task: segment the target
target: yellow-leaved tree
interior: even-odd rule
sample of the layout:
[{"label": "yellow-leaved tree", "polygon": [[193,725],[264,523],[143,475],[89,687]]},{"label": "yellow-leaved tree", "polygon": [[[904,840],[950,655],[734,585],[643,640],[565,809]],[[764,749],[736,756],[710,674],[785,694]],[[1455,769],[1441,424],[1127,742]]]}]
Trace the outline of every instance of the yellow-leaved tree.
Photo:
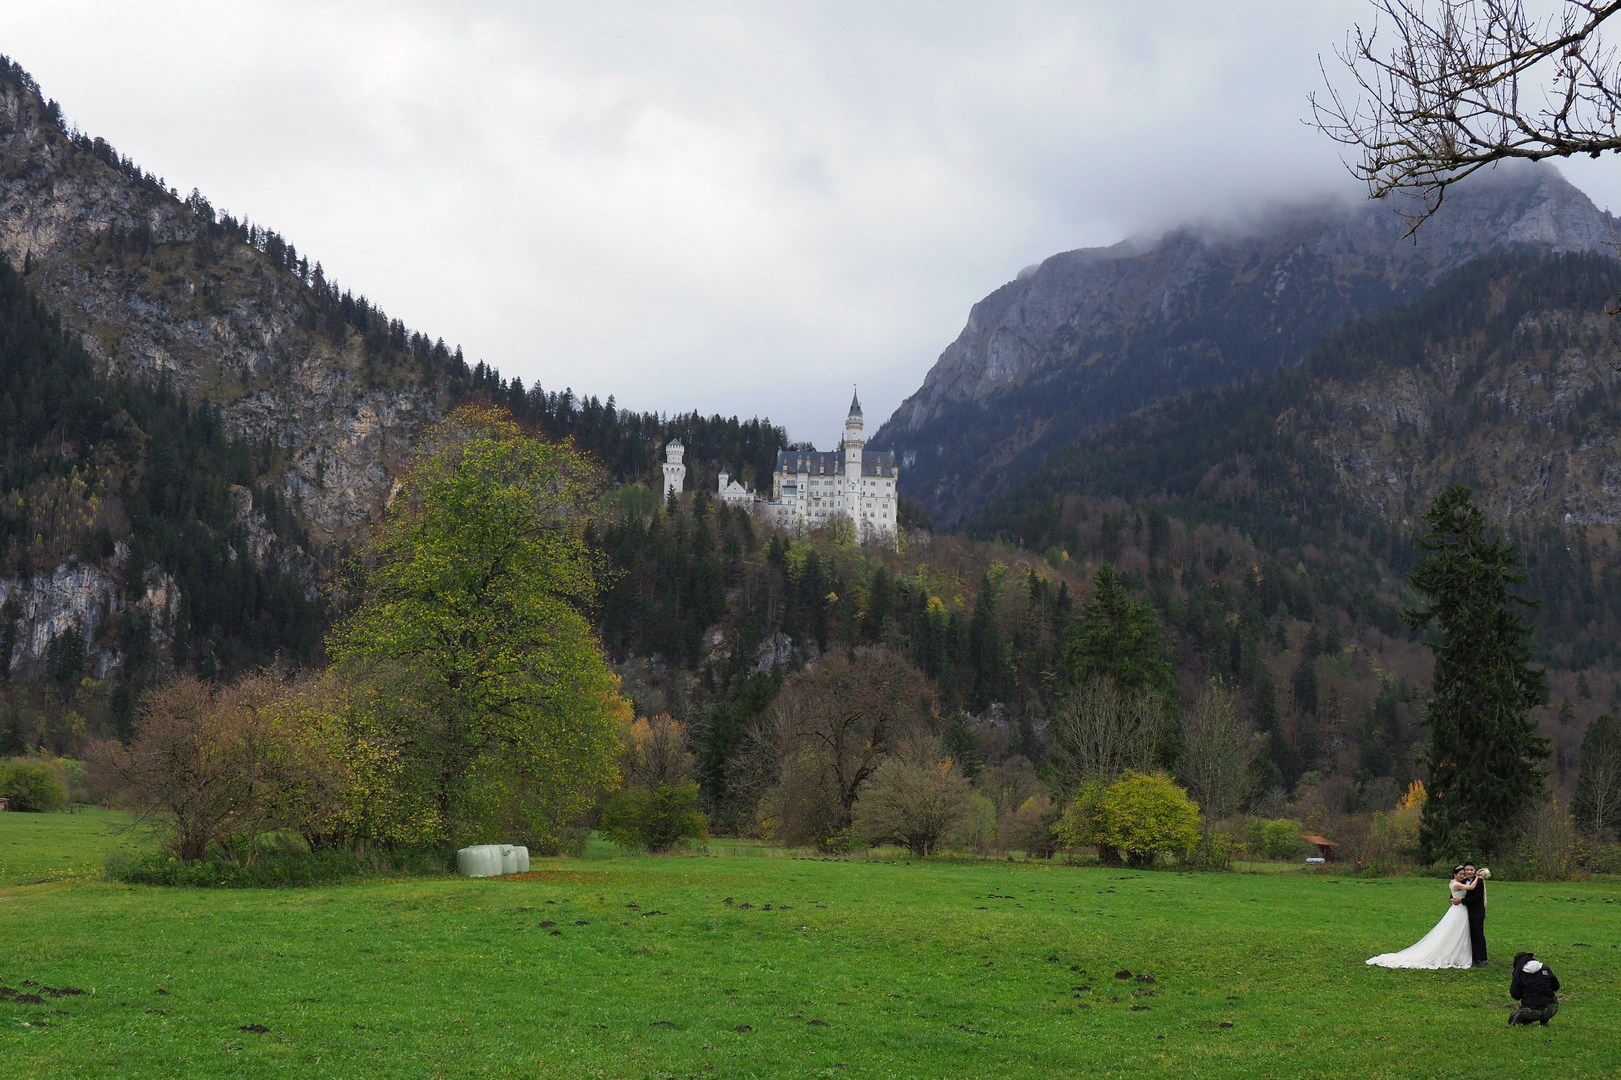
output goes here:
[{"label": "yellow-leaved tree", "polygon": [[525,434],[503,411],[467,405],[428,431],[359,564],[361,586],[352,612],[335,630],[328,644],[336,671],[348,682],[386,687],[386,696],[368,698],[368,721],[389,749],[389,786],[409,801],[427,800],[441,841],[454,845],[511,840],[554,851],[600,791],[617,783],[618,730],[631,716],[588,616],[601,570],[584,537],[600,485],[597,473],[578,451]]},{"label": "yellow-leaved tree", "polygon": [[1094,783],[1083,784],[1055,829],[1055,838],[1064,846],[1096,845],[1102,857],[1106,851],[1122,853],[1130,865],[1140,867],[1152,866],[1160,854],[1185,854],[1199,841],[1198,806],[1164,773],[1145,773],[1129,770],[1106,788]]}]

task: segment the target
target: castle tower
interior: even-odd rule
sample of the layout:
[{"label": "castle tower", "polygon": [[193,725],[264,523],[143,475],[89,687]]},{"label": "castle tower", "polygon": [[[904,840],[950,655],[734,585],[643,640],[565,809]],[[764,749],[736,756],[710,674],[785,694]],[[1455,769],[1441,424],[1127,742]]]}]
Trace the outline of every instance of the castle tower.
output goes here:
[{"label": "castle tower", "polygon": [[671,493],[679,495],[685,490],[686,467],[683,463],[684,451],[683,444],[677,439],[672,439],[665,447],[665,461],[662,467],[664,482],[664,496],[667,500]]},{"label": "castle tower", "polygon": [[853,393],[850,410],[845,422],[845,432],[843,446],[845,457],[845,472],[847,477],[859,481],[861,471],[864,443],[863,435],[864,421],[857,394]]}]

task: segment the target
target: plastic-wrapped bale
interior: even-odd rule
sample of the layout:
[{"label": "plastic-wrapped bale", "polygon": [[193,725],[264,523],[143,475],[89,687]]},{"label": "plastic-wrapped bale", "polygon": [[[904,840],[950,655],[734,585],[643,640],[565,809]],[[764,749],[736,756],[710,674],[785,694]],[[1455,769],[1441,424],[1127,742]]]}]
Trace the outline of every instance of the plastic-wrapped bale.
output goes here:
[{"label": "plastic-wrapped bale", "polygon": [[477,877],[500,876],[503,872],[501,850],[501,845],[474,845],[457,850],[457,871],[460,876]]},{"label": "plastic-wrapped bale", "polygon": [[529,857],[527,847],[519,845],[500,845],[501,869],[500,873],[505,874],[526,873],[529,869]]}]

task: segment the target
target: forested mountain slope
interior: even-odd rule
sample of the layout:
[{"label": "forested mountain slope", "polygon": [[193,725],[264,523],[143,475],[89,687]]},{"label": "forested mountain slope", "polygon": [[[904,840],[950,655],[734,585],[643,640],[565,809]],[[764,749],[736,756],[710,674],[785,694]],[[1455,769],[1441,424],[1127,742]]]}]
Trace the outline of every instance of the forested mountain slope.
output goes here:
[{"label": "forested mountain slope", "polygon": [[[312,581],[303,528],[274,489],[258,481],[275,465],[263,449],[227,436],[215,407],[190,403],[167,382],[100,373],[86,350],[0,260],[0,688],[0,753],[14,752],[24,744],[18,728],[28,699],[42,706],[30,737],[43,742],[59,724],[92,721],[125,731],[138,693],[164,669],[194,669],[209,677],[230,677],[246,666],[304,662],[317,653],[325,626],[325,611]],[[12,672],[35,677],[20,701]]]},{"label": "forested mountain slope", "polygon": [[922,501],[938,523],[950,524],[970,517],[1078,436],[1159,399],[1202,388],[1249,380],[1298,363],[1325,335],[1348,320],[1388,310],[1416,297],[1446,273],[1488,252],[1577,252],[1608,250],[1615,223],[1550,167],[1499,170],[1459,190],[1411,241],[1402,238],[1406,223],[1387,203],[1277,208],[1257,224],[1243,229],[1179,228],[1150,243],[1133,242],[1057,254],[975,304],[964,329],[873,441],[900,452],[905,493]]},{"label": "forested mountain slope", "polygon": [[1337,552],[1398,574],[1408,565],[1420,516],[1434,494],[1455,479],[1470,484],[1492,522],[1519,540],[1534,574],[1526,592],[1544,603],[1537,617],[1542,655],[1561,667],[1614,666],[1621,609],[1621,328],[1605,309],[1621,291],[1621,264],[1604,255],[1498,256],[1475,261],[1400,310],[1348,325],[1325,338],[1301,367],[1258,383],[1199,393],[1157,405],[1075,442],[972,523],[976,534],[1016,536],[1030,547],[1064,546],[1073,528],[1067,507],[1076,496],[1151,501],[1197,520],[1225,523],[1272,550]]}]

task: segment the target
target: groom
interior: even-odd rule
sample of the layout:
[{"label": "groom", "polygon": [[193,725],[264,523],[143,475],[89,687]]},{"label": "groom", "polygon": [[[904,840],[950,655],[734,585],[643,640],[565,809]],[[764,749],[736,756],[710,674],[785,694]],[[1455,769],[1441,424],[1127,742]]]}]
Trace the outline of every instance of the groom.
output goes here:
[{"label": "groom", "polygon": [[1469,927],[1473,962],[1473,967],[1485,967],[1488,962],[1484,926],[1486,903],[1487,875],[1480,875],[1472,862],[1467,862],[1460,867],[1465,873],[1465,883],[1475,882],[1475,888],[1465,894],[1462,902],[1466,909]]}]

